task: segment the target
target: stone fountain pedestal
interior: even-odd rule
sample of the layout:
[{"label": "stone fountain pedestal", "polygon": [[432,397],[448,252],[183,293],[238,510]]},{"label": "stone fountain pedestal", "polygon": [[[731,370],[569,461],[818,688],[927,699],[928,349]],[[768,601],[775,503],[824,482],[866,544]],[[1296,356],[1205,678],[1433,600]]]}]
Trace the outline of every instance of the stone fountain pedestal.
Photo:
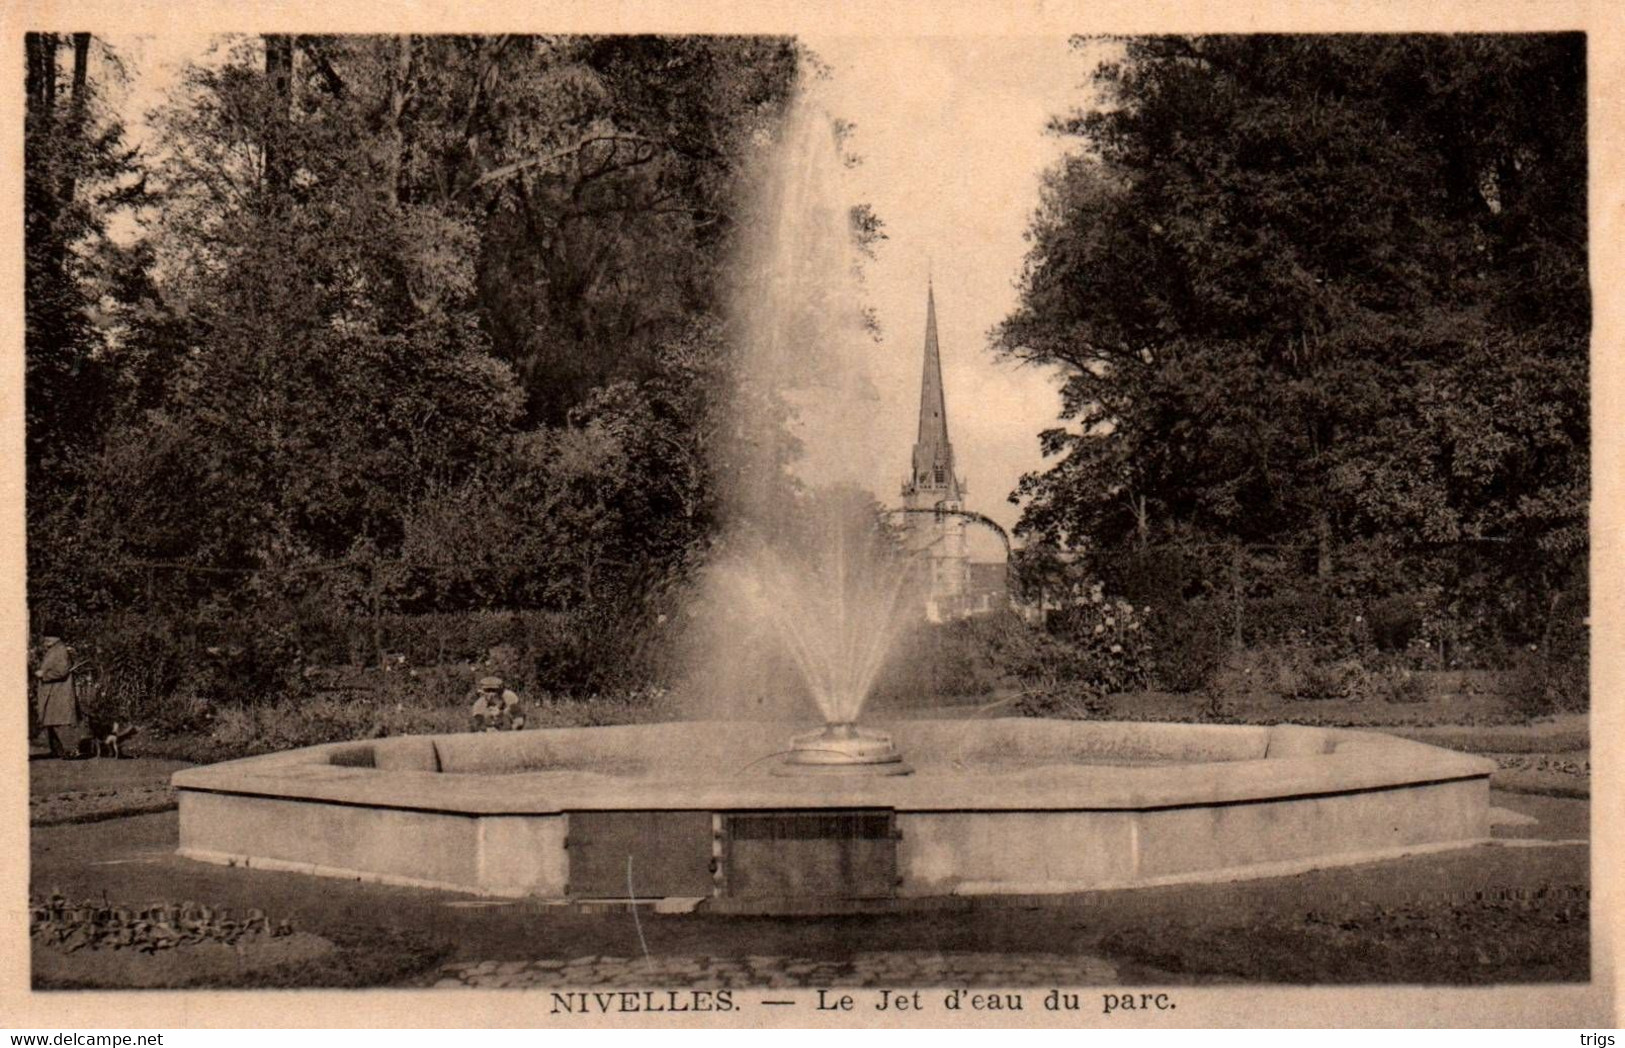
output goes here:
[{"label": "stone fountain pedestal", "polygon": [[773,773],[782,776],[805,775],[852,775],[895,776],[912,774],[914,769],[905,762],[887,733],[858,727],[851,723],[829,724],[819,731],[805,733],[792,737],[790,751]]}]

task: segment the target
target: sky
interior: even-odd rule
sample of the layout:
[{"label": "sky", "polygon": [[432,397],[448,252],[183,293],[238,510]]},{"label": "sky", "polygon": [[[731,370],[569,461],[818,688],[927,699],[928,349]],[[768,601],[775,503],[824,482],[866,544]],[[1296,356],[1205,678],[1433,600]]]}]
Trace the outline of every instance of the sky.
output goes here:
[{"label": "sky", "polygon": [[[1087,102],[1090,61],[1070,48],[1065,37],[837,37],[804,39],[832,72],[824,91],[836,112],[857,125],[849,147],[863,159],[849,174],[851,199],[870,203],[888,234],[865,271],[866,295],[882,330],[872,366],[883,418],[871,484],[881,501],[894,502],[908,466],[916,424],[928,278],[934,283],[951,441],[967,488],[966,506],[1013,528],[1020,511],[1006,499],[1023,473],[1043,467],[1036,434],[1056,422],[1060,402],[1053,374],[997,361],[988,348],[988,332],[1015,307],[1028,223],[1037,205],[1041,175],[1070,145],[1045,131],[1048,118]],[[211,52],[212,38],[198,33],[171,32],[113,40],[132,73],[124,107],[132,138],[145,135],[142,113],[161,102],[184,64]]]},{"label": "sky", "polygon": [[221,53],[214,35],[178,30],[171,32],[135,35],[109,34],[108,39],[126,65],[130,77],[120,100],[127,136],[133,144],[145,144],[151,136],[146,117],[149,111],[164,103],[188,63],[214,61]]},{"label": "sky", "polygon": [[1012,528],[1020,511],[1006,500],[1022,474],[1043,467],[1036,434],[1056,423],[1060,404],[1054,375],[995,360],[987,335],[1016,305],[1028,223],[1037,206],[1041,174],[1072,145],[1044,130],[1050,117],[1085,103],[1090,63],[1059,38],[809,38],[806,44],[833,68],[828,91],[834,108],[857,125],[850,147],[863,161],[850,173],[854,198],[870,202],[889,236],[866,271],[866,290],[883,332],[874,366],[888,424],[882,434],[882,468],[892,476],[875,482],[881,499],[892,500],[908,468],[917,416],[928,276],[934,286],[950,433],[959,471],[969,485],[965,505]]}]

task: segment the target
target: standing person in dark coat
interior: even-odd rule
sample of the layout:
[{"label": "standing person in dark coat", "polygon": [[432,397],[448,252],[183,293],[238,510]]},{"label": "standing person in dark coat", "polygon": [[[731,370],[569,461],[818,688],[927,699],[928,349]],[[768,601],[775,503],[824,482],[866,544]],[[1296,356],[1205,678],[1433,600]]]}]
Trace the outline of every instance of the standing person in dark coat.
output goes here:
[{"label": "standing person in dark coat", "polygon": [[75,668],[72,650],[58,637],[48,635],[43,638],[43,649],[39,665],[35,672],[39,683],[37,696],[38,724],[46,731],[52,756],[70,758],[77,755],[85,730],[73,675]]}]

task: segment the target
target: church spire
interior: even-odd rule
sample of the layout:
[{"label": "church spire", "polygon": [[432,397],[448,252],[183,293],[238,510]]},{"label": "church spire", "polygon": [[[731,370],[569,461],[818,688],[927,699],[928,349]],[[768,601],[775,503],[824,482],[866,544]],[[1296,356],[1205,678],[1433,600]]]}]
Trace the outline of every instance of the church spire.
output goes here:
[{"label": "church spire", "polygon": [[928,298],[918,435],[913,451],[912,473],[904,493],[931,494],[933,502],[958,501],[962,494],[960,483],[955,473],[952,447],[949,438],[934,301],[934,288],[928,278]]}]

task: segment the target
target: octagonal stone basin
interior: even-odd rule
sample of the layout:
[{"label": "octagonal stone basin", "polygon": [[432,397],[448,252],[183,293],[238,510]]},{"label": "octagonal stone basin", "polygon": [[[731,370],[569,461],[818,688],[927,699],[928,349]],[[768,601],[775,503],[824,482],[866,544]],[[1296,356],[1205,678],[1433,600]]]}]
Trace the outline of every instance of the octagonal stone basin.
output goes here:
[{"label": "octagonal stone basin", "polygon": [[395,738],[324,745],[176,772],[182,855],[206,861],[495,895],[572,899],[681,897],[711,905],[966,894],[1063,892],[1276,874],[1475,843],[1487,838],[1491,761],[1380,734],[1342,729],[1063,721],[1017,718],[988,720],[911,720],[882,725],[917,772],[904,777],[778,777],[772,771],[795,727],[773,723],[697,722]]}]

